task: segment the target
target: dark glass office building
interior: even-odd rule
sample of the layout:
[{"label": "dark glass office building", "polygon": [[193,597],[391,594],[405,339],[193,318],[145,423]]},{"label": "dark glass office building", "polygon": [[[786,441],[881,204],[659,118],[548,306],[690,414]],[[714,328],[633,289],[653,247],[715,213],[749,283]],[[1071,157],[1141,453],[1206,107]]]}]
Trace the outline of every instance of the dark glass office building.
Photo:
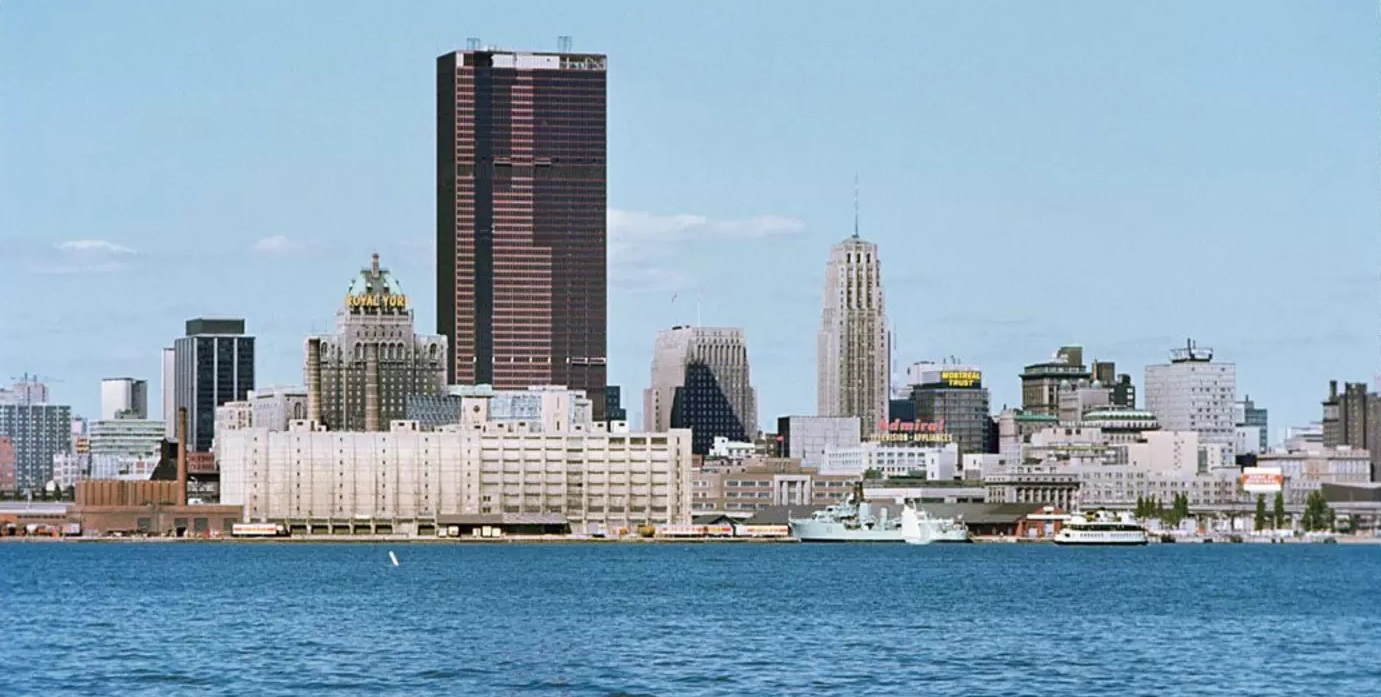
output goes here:
[{"label": "dark glass office building", "polygon": [[938,365],[931,369],[920,371],[920,383],[911,386],[911,400],[915,406],[916,422],[941,424],[943,432],[950,435],[963,454],[993,452],[994,436],[994,423],[991,417],[989,391],[982,384],[982,372],[973,366]]},{"label": "dark glass office building", "polygon": [[[193,319],[186,322],[186,336],[177,339],[174,344],[175,375],[174,386],[176,407],[188,409],[188,449],[195,452],[209,452],[215,436],[215,409],[229,401],[243,401],[255,387],[254,370],[254,337],[244,335],[245,324],[243,319]],[[165,418],[177,419],[175,413]]]},{"label": "dark glass office building", "polygon": [[621,387],[616,385],[606,386],[605,392],[606,414],[606,421],[627,421],[627,410],[622,406],[621,393]]},{"label": "dark glass office building", "polygon": [[684,385],[675,388],[670,414],[671,428],[687,428],[692,430],[692,453],[705,456],[712,448],[715,437],[725,437],[734,442],[752,442],[756,434],[750,432],[716,375],[706,363],[694,362],[686,366]]},{"label": "dark glass office building", "polygon": [[500,390],[554,384],[584,391],[592,401],[596,419],[604,419],[607,335],[606,202],[606,56],[596,54],[542,53],[479,50],[444,54],[437,62],[437,332],[449,338],[448,376],[452,384],[489,384]]}]

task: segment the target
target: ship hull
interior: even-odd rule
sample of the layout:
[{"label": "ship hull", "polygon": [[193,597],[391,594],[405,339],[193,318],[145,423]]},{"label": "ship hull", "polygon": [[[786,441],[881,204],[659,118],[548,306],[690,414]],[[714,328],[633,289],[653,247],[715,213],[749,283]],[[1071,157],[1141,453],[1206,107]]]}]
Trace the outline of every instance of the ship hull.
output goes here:
[{"label": "ship hull", "polygon": [[900,543],[904,541],[901,530],[897,529],[872,530],[866,529],[849,528],[839,523],[833,523],[810,520],[788,521],[791,534],[802,542],[837,543]]},{"label": "ship hull", "polygon": [[904,541],[915,545],[968,543],[972,541],[967,528],[961,525],[956,525],[951,521],[934,519],[927,516],[918,515],[914,509],[907,507],[903,512],[901,518],[901,528]]},{"label": "ship hull", "polygon": [[1104,540],[1095,540],[1097,541],[1083,540],[1078,541],[1070,540],[1063,540],[1056,538],[1052,541],[1059,546],[1143,546],[1149,543],[1148,539],[1118,541]]}]

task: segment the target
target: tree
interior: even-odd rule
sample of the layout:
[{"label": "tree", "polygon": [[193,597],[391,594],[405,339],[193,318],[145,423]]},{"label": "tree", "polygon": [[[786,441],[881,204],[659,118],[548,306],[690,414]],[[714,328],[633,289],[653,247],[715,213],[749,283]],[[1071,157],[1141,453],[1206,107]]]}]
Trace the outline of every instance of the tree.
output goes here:
[{"label": "tree", "polygon": [[1283,491],[1278,491],[1275,496],[1272,516],[1274,529],[1281,529],[1282,525],[1289,522],[1289,517],[1285,509],[1285,503],[1283,495]]},{"label": "tree", "polygon": [[869,468],[863,474],[863,479],[868,480],[876,480],[883,479],[883,474],[881,470],[873,468]]},{"label": "tree", "polygon": [[1258,494],[1256,502],[1255,522],[1254,529],[1259,532],[1268,526],[1268,514],[1264,494]]},{"label": "tree", "polygon": [[1189,516],[1187,495],[1181,494],[1175,494],[1172,499],[1172,504],[1168,513],[1163,514],[1162,518],[1170,527],[1175,528],[1179,527],[1180,523]]},{"label": "tree", "polygon": [[1177,516],[1181,519],[1190,517],[1190,505],[1187,493],[1183,494],[1176,494],[1173,505]]},{"label": "tree", "polygon": [[1136,502],[1134,512],[1135,518],[1144,519],[1149,517],[1146,504],[1146,500],[1144,497],[1138,496]]},{"label": "tree", "polygon": [[1305,511],[1302,517],[1302,526],[1307,532],[1331,530],[1334,524],[1335,516],[1321,491],[1314,491],[1307,498]]}]

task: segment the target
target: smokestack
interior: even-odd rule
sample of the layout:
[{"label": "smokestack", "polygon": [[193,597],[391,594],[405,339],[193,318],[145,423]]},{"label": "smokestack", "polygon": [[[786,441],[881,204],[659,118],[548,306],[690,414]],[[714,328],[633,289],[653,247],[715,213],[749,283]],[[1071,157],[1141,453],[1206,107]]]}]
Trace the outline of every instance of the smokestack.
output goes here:
[{"label": "smokestack", "polygon": [[1330,400],[1336,399],[1338,394],[1337,389],[1337,380],[1330,380],[1329,385],[1329,396]]},{"label": "smokestack", "polygon": [[308,394],[307,417],[310,421],[320,423],[321,419],[321,338],[313,337],[308,339],[307,348],[307,373],[306,377]]},{"label": "smokestack", "polygon": [[379,386],[378,343],[366,343],[365,392],[365,422],[364,429],[371,432],[380,430],[379,423],[379,397],[378,390]]},{"label": "smokestack", "polygon": [[187,440],[188,436],[187,411],[186,407],[178,407],[177,414],[178,444],[177,449],[177,477],[176,504],[184,507],[187,503]]}]

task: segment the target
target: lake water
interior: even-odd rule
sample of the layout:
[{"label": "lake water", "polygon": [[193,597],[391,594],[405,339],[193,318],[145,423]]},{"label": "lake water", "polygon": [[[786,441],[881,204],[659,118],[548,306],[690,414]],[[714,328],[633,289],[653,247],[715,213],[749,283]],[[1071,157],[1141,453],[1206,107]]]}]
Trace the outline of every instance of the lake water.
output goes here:
[{"label": "lake water", "polygon": [[319,695],[1118,695],[1365,695],[1381,691],[1381,547],[1337,545],[1157,545],[1132,549],[1004,545],[933,546],[685,545],[42,544],[0,544],[0,695]]}]

